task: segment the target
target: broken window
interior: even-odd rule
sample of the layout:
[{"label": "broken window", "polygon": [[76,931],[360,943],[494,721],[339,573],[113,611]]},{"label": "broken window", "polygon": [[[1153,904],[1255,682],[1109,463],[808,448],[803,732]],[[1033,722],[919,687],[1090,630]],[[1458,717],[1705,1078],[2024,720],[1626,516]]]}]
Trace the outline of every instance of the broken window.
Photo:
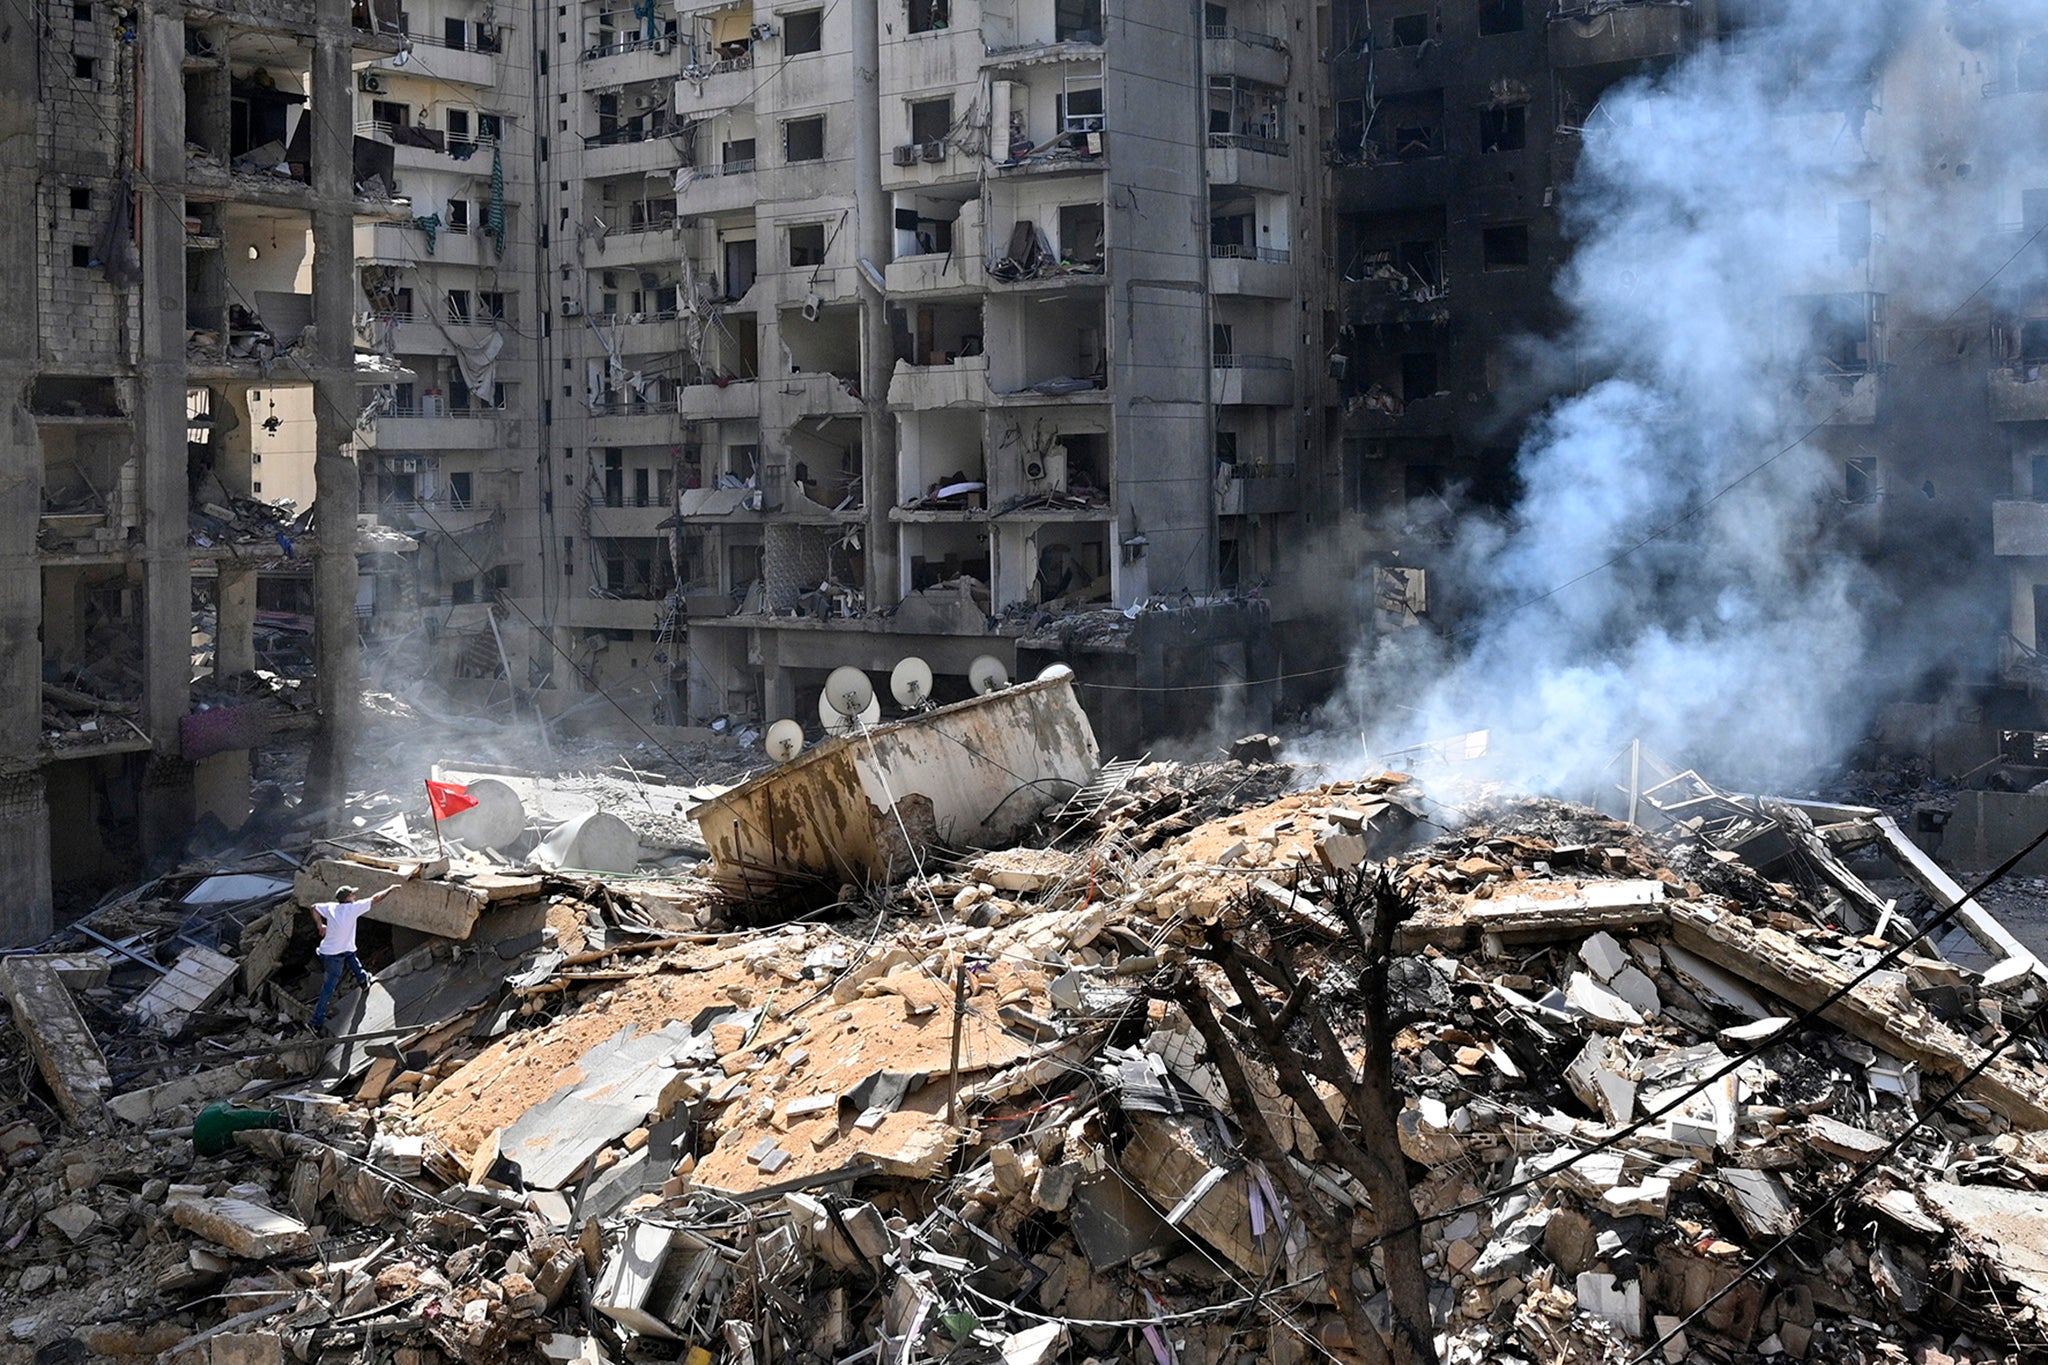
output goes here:
[{"label": "broken window", "polygon": [[1488,270],[1526,269],[1530,261],[1529,229],[1524,224],[1511,224],[1484,229],[1482,233],[1482,264]]},{"label": "broken window", "polygon": [[1104,255],[1104,214],[1101,204],[1062,205],[1058,215],[1060,258],[1067,263],[1101,262]]},{"label": "broken window", "polygon": [[1402,398],[1405,403],[1431,397],[1438,392],[1438,358],[1435,352],[1412,352],[1401,355]]},{"label": "broken window", "polygon": [[822,10],[810,10],[783,15],[783,51],[785,56],[802,55],[822,51]]},{"label": "broken window", "polygon": [[410,109],[407,104],[376,99],[371,106],[372,118],[381,131],[389,132],[396,128],[408,126],[410,122]]},{"label": "broken window", "polygon": [[1478,31],[1483,36],[1487,36],[1519,32],[1524,28],[1524,0],[1480,0],[1478,7]]},{"label": "broken window", "polygon": [[452,234],[460,234],[469,232],[471,223],[470,202],[462,199],[451,199],[448,205],[448,224],[445,230]]},{"label": "broken window", "polygon": [[1526,145],[1526,110],[1520,106],[1504,106],[1480,111],[1480,150],[1484,153],[1491,153],[1523,150]]},{"label": "broken window", "polygon": [[822,160],[825,155],[825,119],[821,116],[787,121],[784,125],[784,156],[787,164]]},{"label": "broken window", "polygon": [[1791,300],[1796,345],[1802,341],[1806,356],[1824,372],[1848,375],[1869,373],[1874,363],[1873,296],[1859,293],[1803,297]]},{"label": "broken window", "polygon": [[950,0],[910,0],[908,19],[909,32],[920,33],[945,29],[948,25]]},{"label": "broken window", "polygon": [[475,581],[471,577],[453,581],[450,586],[450,605],[469,605],[475,602]]},{"label": "broken window", "polygon": [[1217,464],[1234,467],[1238,460],[1238,435],[1235,431],[1217,430],[1215,438],[1215,455]]},{"label": "broken window", "polygon": [[1412,506],[1442,507],[1448,485],[1447,471],[1444,465],[1433,463],[1410,463],[1404,467],[1403,489],[1406,502]]},{"label": "broken window", "polygon": [[461,51],[467,49],[468,27],[466,21],[456,18],[446,18],[444,22],[444,45],[451,50]]},{"label": "broken window", "polygon": [[477,297],[479,317],[490,319],[504,320],[509,317],[507,309],[507,295],[501,291],[479,291]]},{"label": "broken window", "polygon": [[915,143],[943,143],[951,133],[953,122],[952,99],[948,98],[913,101],[909,107],[910,140]]},{"label": "broken window", "polygon": [[793,268],[808,268],[824,266],[826,257],[826,234],[824,224],[796,224],[788,228],[788,264]]},{"label": "broken window", "polygon": [[1424,12],[1393,17],[1388,27],[1389,47],[1419,47],[1430,39],[1430,17]]},{"label": "broken window", "polygon": [[472,503],[473,474],[465,471],[449,474],[449,493],[451,505],[457,509],[467,509]]},{"label": "broken window", "polygon": [[1844,500],[1850,503],[1871,503],[1878,500],[1877,460],[1873,457],[1860,457],[1844,460]]},{"label": "broken window", "polygon": [[723,245],[724,266],[725,272],[724,297],[730,300],[742,299],[754,284],[757,270],[757,241],[752,237],[741,240],[728,240]]},{"label": "broken window", "polygon": [[1335,137],[1341,149],[1352,149],[1358,147],[1363,141],[1365,130],[1365,102],[1361,99],[1339,100],[1336,110]]},{"label": "broken window", "polygon": [[1368,127],[1364,147],[1368,160],[1409,160],[1441,154],[1444,150],[1443,127],[1443,93],[1440,89],[1384,99],[1368,110]]},{"label": "broken window", "polygon": [[1213,364],[1218,367],[1227,367],[1231,362],[1234,355],[1234,332],[1232,324],[1212,324],[1212,348]]},{"label": "broken window", "polygon": [[471,298],[469,290],[457,289],[449,289],[446,296],[446,314],[449,321],[460,322],[468,322],[471,318]]},{"label": "broken window", "polygon": [[1102,42],[1103,24],[1103,0],[1054,0],[1055,42]]}]

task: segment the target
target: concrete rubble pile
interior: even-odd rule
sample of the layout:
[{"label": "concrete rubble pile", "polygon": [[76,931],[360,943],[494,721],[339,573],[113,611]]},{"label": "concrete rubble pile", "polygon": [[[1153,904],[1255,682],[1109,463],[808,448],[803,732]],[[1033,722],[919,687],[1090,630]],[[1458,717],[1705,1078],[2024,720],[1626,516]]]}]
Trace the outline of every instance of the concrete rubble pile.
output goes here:
[{"label": "concrete rubble pile", "polygon": [[[948,852],[928,842],[908,877],[849,881],[824,910],[759,928],[728,877],[597,877],[483,860],[332,855],[245,873],[146,925],[0,961],[0,983],[36,1093],[0,1131],[0,1334],[8,1360],[435,1361],[1148,1361],[1148,1365],[1381,1358],[1353,1329],[1397,1314],[1408,1215],[1372,1195],[1358,1173],[1375,1121],[1353,1105],[1373,1036],[1390,1042],[1391,1110],[1419,1232],[1435,1355],[1447,1361],[1982,1361],[2026,1358],[2048,1327],[2048,1062],[2030,1037],[2045,992],[2039,966],[1979,911],[1962,937],[1916,929],[1961,894],[1929,863],[1927,906],[1863,898],[1856,864],[1894,846],[1875,812],[1730,796],[1686,774],[1635,796],[1637,825],[1557,801],[1494,802],[1453,815],[1403,774],[1289,790],[1312,775],[1276,763],[1114,765],[1006,849]],[[310,918],[298,909],[343,881],[402,889],[381,907],[369,990],[342,996],[339,1039],[293,1032]],[[1374,967],[1368,931],[1392,935],[1393,956]]]}]

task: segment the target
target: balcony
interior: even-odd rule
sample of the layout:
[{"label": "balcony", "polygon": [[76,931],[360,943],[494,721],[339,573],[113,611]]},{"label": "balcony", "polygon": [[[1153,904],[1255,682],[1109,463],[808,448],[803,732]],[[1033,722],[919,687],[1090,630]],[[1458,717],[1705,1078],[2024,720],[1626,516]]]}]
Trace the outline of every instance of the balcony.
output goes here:
[{"label": "balcony", "polygon": [[1388,267],[1392,273],[1382,277],[1345,281],[1340,288],[1344,321],[1356,325],[1395,323],[1444,324],[1449,318],[1448,287],[1440,282],[1424,283],[1411,274],[1399,273],[1398,268]]},{"label": "balcony", "polygon": [[723,110],[746,104],[760,84],[760,76],[754,73],[751,53],[706,64],[685,66],[675,83],[673,108],[682,113],[700,113]]},{"label": "balcony", "polygon": [[1210,276],[1212,290],[1219,294],[1277,298],[1287,298],[1292,293],[1293,277],[1290,251],[1280,249],[1212,243]]},{"label": "balcony", "polygon": [[589,137],[584,140],[582,176],[592,179],[672,171],[684,162],[678,139],[682,131],[681,125],[661,125],[646,131],[623,131]]},{"label": "balcony", "polygon": [[622,86],[673,77],[680,69],[681,57],[674,51],[674,40],[664,34],[648,40],[637,30],[616,30],[601,36],[579,53],[585,86],[614,85]]},{"label": "balcony", "polygon": [[1868,425],[1876,422],[1881,386],[1879,372],[1872,370],[1859,373],[1845,372],[1807,375],[1800,387],[1794,389],[1791,395],[1797,420],[1830,425]]},{"label": "balcony", "polygon": [[988,378],[989,364],[987,355],[961,357],[948,364],[917,366],[905,361],[897,362],[889,391],[889,407],[895,411],[923,411],[947,408],[978,408],[986,405],[989,398]]},{"label": "balcony", "polygon": [[1216,514],[1220,516],[1237,515],[1267,515],[1296,512],[1300,507],[1300,491],[1296,465],[1288,464],[1235,466],[1229,478],[1219,480],[1216,486]]},{"label": "balcony", "polygon": [[687,167],[689,174],[680,181],[678,188],[678,213],[685,217],[736,212],[753,208],[764,194],[755,159],[746,159],[714,165]]},{"label": "balcony", "polygon": [[2019,367],[1992,369],[1989,374],[1989,405],[1991,419],[1999,422],[2048,421],[2048,371],[2036,363]]},{"label": "balcony", "polygon": [[654,445],[671,444],[680,438],[680,420],[673,410],[662,404],[613,402],[586,409],[592,422],[591,440],[595,443],[609,445]]},{"label": "balcony", "polygon": [[396,55],[373,62],[370,70],[380,73],[388,72],[411,76],[425,76],[439,82],[480,87],[494,87],[500,80],[498,52],[448,47],[440,40],[424,34],[413,34],[407,36],[412,49],[401,65]]},{"label": "balcony", "polygon": [[589,508],[588,534],[594,537],[609,538],[656,538],[666,536],[667,530],[661,525],[675,514],[673,506],[665,501],[651,499],[642,505],[615,505],[610,502],[594,503]]},{"label": "balcony", "polygon": [[592,315],[590,320],[621,355],[666,354],[677,350],[682,342],[677,312],[668,312]]},{"label": "balcony", "polygon": [[1289,191],[1293,184],[1289,144],[1282,139],[1246,133],[1210,133],[1206,153],[1209,178],[1212,185],[1231,185],[1277,192]]},{"label": "balcony", "polygon": [[734,380],[725,384],[703,383],[686,386],[681,392],[679,405],[682,417],[687,421],[759,419],[761,402],[757,380]]},{"label": "balcony", "polygon": [[1995,556],[2032,558],[2048,556],[2048,502],[2026,500],[2006,499],[1993,502],[1993,551]]},{"label": "balcony", "polygon": [[[638,263],[674,261],[679,252],[673,199],[664,202],[665,212],[640,212],[640,205],[633,206],[632,227],[621,230],[615,226],[601,241],[592,244],[592,254],[585,263],[592,266],[630,265]],[[610,222],[614,205],[599,214]]]},{"label": "balcony", "polygon": [[925,294],[977,291],[987,286],[986,267],[980,251],[957,250],[949,256],[943,253],[905,257],[889,263],[885,269],[886,288],[890,295]]},{"label": "balcony", "polygon": [[1284,86],[1288,83],[1290,63],[1285,43],[1280,37],[1229,27],[1210,26],[1205,32],[1205,69],[1209,76],[1234,76],[1244,80],[1270,86]]},{"label": "balcony", "polygon": [[430,252],[426,232],[406,222],[358,223],[354,226],[357,263],[403,265],[434,264],[481,267],[496,267],[498,262],[494,244],[479,231],[450,229],[445,223],[437,232]]},{"label": "balcony", "polygon": [[849,392],[839,376],[830,373],[817,372],[791,375],[769,382],[768,391],[788,415],[809,417],[832,416],[859,416],[865,411],[862,399]]},{"label": "balcony", "polygon": [[665,599],[638,599],[584,596],[567,598],[561,603],[568,626],[584,629],[615,629],[651,632],[659,630],[666,611]]},{"label": "balcony", "polygon": [[1260,406],[1291,405],[1294,398],[1292,362],[1285,357],[1237,353],[1215,357],[1212,363],[1211,402],[1217,405],[1231,406],[1244,405]]},{"label": "balcony", "polygon": [[445,450],[496,450],[501,448],[501,420],[508,416],[502,410],[458,413],[432,412],[416,408],[400,408],[376,417],[358,439],[361,446],[386,451]]},{"label": "balcony", "polygon": [[504,328],[505,343],[500,353],[501,362],[510,362],[518,357],[519,339],[509,319],[498,319],[496,328],[490,320],[465,322],[445,321],[439,324],[416,313],[379,314],[379,319],[391,322],[390,344],[394,353],[407,356],[434,355],[453,357],[457,346],[481,347],[498,327]]},{"label": "balcony", "polygon": [[1673,56],[1685,49],[1690,8],[1677,0],[1605,0],[1597,5],[1585,0],[1564,0],[1549,22],[1549,49],[1553,66],[1561,68],[1632,64],[1655,58]]}]

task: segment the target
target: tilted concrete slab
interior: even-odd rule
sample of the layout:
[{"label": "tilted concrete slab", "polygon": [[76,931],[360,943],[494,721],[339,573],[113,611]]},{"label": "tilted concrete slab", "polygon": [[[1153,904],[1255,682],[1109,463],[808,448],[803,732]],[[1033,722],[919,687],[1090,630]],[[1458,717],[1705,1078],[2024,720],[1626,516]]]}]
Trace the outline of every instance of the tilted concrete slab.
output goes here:
[{"label": "tilted concrete slab", "polygon": [[109,969],[103,959],[38,956],[0,958],[0,991],[13,1009],[15,1020],[63,1116],[74,1124],[89,1125],[99,1119],[112,1084],[103,1053],[70,994],[70,981],[89,986],[105,980]]},{"label": "tilted concrete slab", "polygon": [[303,906],[333,900],[337,887],[354,886],[363,898],[394,885],[400,888],[365,915],[365,919],[402,926],[450,939],[467,939],[473,932],[477,918],[491,898],[487,890],[451,881],[416,879],[403,872],[343,859],[320,859],[297,874],[293,898]]}]

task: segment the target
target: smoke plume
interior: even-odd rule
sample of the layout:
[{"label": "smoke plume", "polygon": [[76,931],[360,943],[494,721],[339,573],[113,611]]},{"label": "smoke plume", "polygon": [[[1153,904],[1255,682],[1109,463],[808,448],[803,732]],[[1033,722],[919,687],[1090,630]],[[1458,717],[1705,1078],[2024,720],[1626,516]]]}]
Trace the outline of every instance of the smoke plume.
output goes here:
[{"label": "smoke plume", "polygon": [[[1586,122],[1577,172],[1560,193],[1571,256],[1555,283],[1568,320],[1559,336],[1523,339],[1516,350],[1528,381],[1571,390],[1542,409],[1517,454],[1518,495],[1509,512],[1462,513],[1431,572],[1432,626],[1367,635],[1325,720],[1345,764],[1408,745],[1487,728],[1497,775],[1531,790],[1577,790],[1629,740],[1727,781],[1787,785],[1845,753],[1883,702],[1995,641],[2005,606],[1981,496],[2004,491],[2004,450],[1942,450],[1945,392],[1973,395],[1982,433],[1987,279],[2011,284],[2017,236],[1999,230],[2036,155],[2026,120],[2005,124],[1984,90],[2011,30],[2048,20],[2045,0],[1877,0],[1850,6],[1791,5],[1779,18],[1706,45],[1665,72],[1610,88]],[[1811,301],[1881,291],[1886,367],[1858,381],[1849,318]],[[1848,500],[1843,461],[1868,449],[1884,457],[1874,505]],[[1929,463],[1973,472],[1927,476],[1893,449],[1925,436]],[[1868,401],[1872,381],[1885,385],[1877,426],[1831,423]],[[1866,271],[1853,230],[1860,201],[1875,215]],[[1901,557],[1899,538],[1930,541]]]}]

